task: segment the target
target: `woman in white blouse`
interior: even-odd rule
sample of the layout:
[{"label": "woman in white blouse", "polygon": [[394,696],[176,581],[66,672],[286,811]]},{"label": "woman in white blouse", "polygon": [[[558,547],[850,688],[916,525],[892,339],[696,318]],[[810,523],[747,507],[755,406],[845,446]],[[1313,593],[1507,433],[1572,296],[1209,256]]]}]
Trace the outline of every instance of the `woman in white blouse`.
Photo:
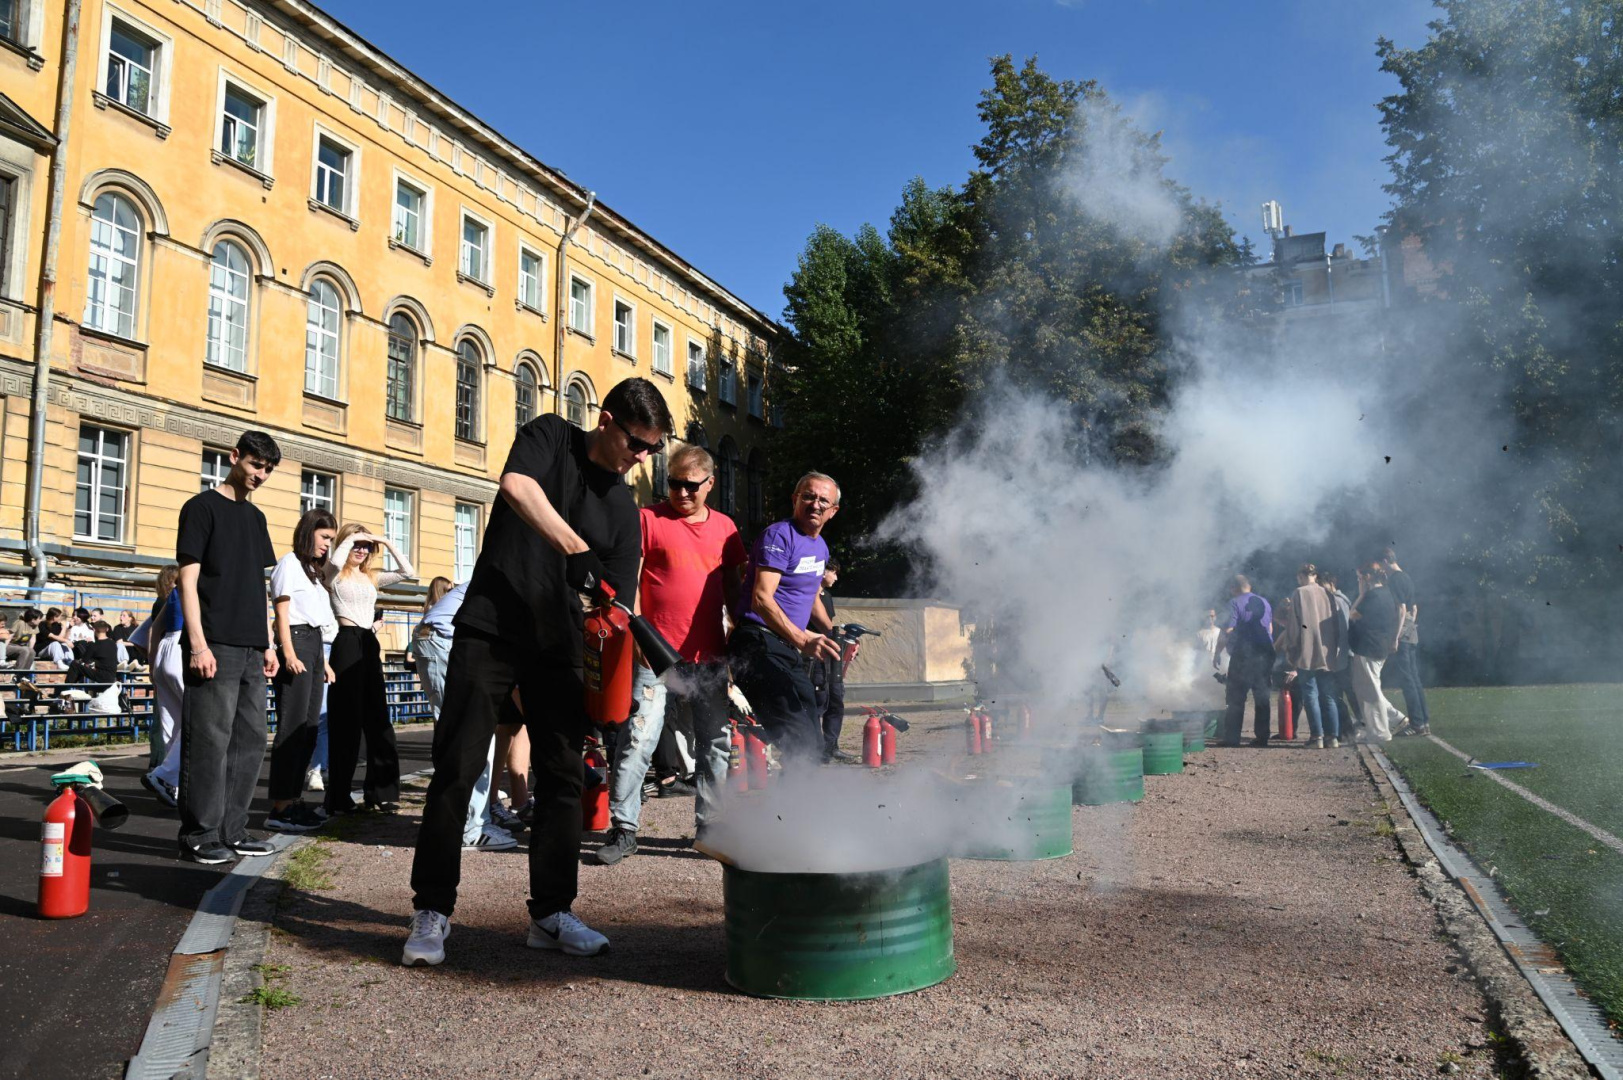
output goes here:
[{"label": "woman in white blouse", "polygon": [[280,667],[275,681],[277,728],[271,754],[269,793],[272,805],[265,827],[277,831],[301,833],[320,827],[322,819],[302,802],[307,769],[316,744],[324,684],[333,680],[332,670],[324,660],[323,641],[336,635],[337,628],[325,582],[328,554],[337,536],[337,524],[331,512],[316,507],[303,514],[295,527],[292,550],[278,561],[270,580]]},{"label": "woman in white blouse", "polygon": [[[364,806],[392,813],[398,809],[399,762],[394,733],[388,714],[380,644],[372,628],[378,588],[416,578],[411,563],[387,538],[377,536],[358,524],[346,524],[337,535],[338,542],[323,573],[338,627],[329,662],[336,677],[328,696],[329,771],[324,802],[328,815],[356,810],[350,795],[363,731],[367,741],[367,770],[363,788]],[[379,545],[388,551],[399,569],[382,572],[372,566]]]}]

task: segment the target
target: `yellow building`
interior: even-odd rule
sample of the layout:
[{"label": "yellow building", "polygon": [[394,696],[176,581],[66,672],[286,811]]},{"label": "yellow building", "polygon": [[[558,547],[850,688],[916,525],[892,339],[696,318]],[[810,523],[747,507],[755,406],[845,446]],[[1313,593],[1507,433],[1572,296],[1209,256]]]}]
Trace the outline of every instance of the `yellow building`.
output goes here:
[{"label": "yellow building", "polygon": [[[173,553],[178,507],[224,469],[224,455],[242,429],[257,426],[279,439],[284,462],[257,498],[282,549],[302,508],[319,504],[403,541],[422,576],[467,577],[514,427],[544,409],[592,426],[598,397],[627,375],[647,376],[664,390],[681,432],[718,454],[716,504],[749,531],[761,522],[765,386],[778,327],[574,183],[529,155],[323,12],[299,0],[0,0],[0,580],[29,577],[30,419],[42,341],[49,356],[37,536],[57,583],[145,582]],[[648,501],[662,460],[631,478]],[[61,181],[60,214],[52,221],[52,189]]]}]

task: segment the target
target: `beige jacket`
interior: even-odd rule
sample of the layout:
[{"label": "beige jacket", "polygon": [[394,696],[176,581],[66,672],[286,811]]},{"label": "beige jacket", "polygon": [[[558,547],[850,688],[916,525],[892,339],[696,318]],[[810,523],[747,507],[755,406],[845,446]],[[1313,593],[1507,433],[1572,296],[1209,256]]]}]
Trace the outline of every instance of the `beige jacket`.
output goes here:
[{"label": "beige jacket", "polygon": [[1287,669],[1299,671],[1314,671],[1331,670],[1335,656],[1345,645],[1340,639],[1340,626],[1331,597],[1323,587],[1312,584],[1297,588],[1290,597],[1290,617],[1285,618],[1280,642]]}]

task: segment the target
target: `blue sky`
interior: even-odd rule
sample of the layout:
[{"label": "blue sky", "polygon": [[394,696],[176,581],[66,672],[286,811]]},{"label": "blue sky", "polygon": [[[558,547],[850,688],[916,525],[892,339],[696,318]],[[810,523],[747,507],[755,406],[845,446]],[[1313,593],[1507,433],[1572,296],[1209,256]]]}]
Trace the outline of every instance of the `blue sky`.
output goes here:
[{"label": "blue sky", "polygon": [[867,220],[883,226],[907,181],[917,174],[933,185],[959,182],[972,164],[970,147],[981,135],[974,108],[993,54],[1033,55],[1055,78],[1095,79],[1148,128],[1163,131],[1174,177],[1223,206],[1236,227],[1260,240],[1259,204],[1276,197],[1298,232],[1327,230],[1331,243],[1370,231],[1386,207],[1384,149],[1374,104],[1396,85],[1377,71],[1373,40],[1383,34],[1405,45],[1419,45],[1434,11],[1428,0],[881,0],[631,2],[579,5],[472,2],[448,10],[425,0],[323,0],[324,8],[535,155],[567,173],[723,285],[775,318],[783,308],[781,289],[810,230],[821,221],[848,233]]}]

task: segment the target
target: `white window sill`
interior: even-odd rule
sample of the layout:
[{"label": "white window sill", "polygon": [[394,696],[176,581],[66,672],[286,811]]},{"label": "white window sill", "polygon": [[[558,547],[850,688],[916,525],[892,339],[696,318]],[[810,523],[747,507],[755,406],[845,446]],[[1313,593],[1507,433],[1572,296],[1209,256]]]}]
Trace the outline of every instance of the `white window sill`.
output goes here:
[{"label": "white window sill", "polygon": [[273,177],[234,157],[226,155],[217,149],[211,149],[211,161],[216,165],[228,165],[244,172],[259,181],[266,190],[271,190],[275,182]]},{"label": "white window sill", "polygon": [[415,256],[421,259],[425,267],[432,266],[433,258],[425,252],[394,238],[389,238],[388,247],[392,250]]},{"label": "white window sill", "polygon": [[541,309],[528,304],[520,299],[515,299],[515,309],[522,312],[526,312],[540,317],[543,321],[547,321],[548,317],[545,311]]},{"label": "white window sill", "polygon": [[152,128],[160,139],[167,139],[172,132],[171,126],[151,116],[114,99],[99,91],[93,91],[92,95],[95,106],[100,109],[118,112]]},{"label": "white window sill", "polygon": [[578,329],[572,325],[566,327],[567,333],[581,337],[591,344],[595,344],[595,335],[585,331]]},{"label": "white window sill", "polygon": [[611,350],[612,354],[625,360],[634,366],[637,364],[637,358],[635,354],[626,352],[617,348]]},{"label": "white window sill", "polygon": [[346,213],[334,208],[312,196],[308,200],[308,205],[311,211],[330,215],[348,224],[351,231],[359,231],[360,222]]},{"label": "white window sill", "polygon": [[493,297],[495,291],[493,286],[478,278],[458,269],[457,280],[461,283],[470,284],[484,291],[488,297]]}]

